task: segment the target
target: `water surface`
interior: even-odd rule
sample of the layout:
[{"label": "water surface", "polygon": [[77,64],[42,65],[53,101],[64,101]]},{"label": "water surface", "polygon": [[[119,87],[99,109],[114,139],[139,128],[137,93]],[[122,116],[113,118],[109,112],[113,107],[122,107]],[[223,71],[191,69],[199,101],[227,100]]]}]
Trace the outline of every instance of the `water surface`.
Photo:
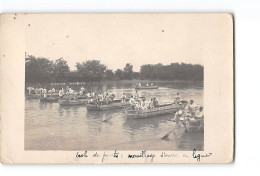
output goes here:
[{"label": "water surface", "polygon": [[[184,128],[177,130],[175,134],[170,135],[168,140],[160,140],[161,137],[174,128],[175,124],[173,120],[174,115],[172,114],[142,119],[127,119],[124,114],[120,114],[121,110],[113,110],[100,112],[88,111],[85,106],[62,107],[57,103],[43,103],[36,99],[31,100],[25,100],[25,150],[116,150],[170,150],[183,151],[196,149],[199,150],[204,150],[204,132],[190,133],[185,131]],[[173,102],[176,93],[179,92],[182,98],[188,100],[192,99],[198,104],[203,105],[203,82],[154,82],[160,89],[148,90],[139,90],[139,96],[143,96],[148,98],[155,97],[161,102]],[[109,93],[113,93],[118,97],[122,96],[123,92],[129,95],[133,93],[133,89],[134,83],[130,82],[108,82],[85,86],[87,90],[101,91],[108,90]],[[102,123],[103,119],[115,114],[119,113],[107,123]],[[80,87],[74,87],[76,90]]]}]

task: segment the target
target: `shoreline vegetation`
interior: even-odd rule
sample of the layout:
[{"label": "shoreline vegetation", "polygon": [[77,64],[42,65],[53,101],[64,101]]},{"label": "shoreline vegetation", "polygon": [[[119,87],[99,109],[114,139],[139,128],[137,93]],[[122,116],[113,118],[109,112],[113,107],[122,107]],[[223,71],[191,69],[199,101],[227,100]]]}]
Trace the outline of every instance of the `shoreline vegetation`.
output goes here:
[{"label": "shoreline vegetation", "polygon": [[98,60],[86,60],[80,63],[76,62],[76,71],[71,71],[67,63],[67,61],[62,58],[53,61],[47,58],[40,57],[36,57],[31,55],[26,54],[25,59],[25,81],[26,85],[31,84],[42,84],[63,85],[67,84],[71,85],[75,85],[96,84],[102,82],[118,81],[123,82],[138,82],[165,81],[173,82],[180,81],[203,81],[204,77],[204,67],[198,64],[172,63],[168,65],[164,65],[160,63],[156,64],[146,64],[141,66],[139,72],[133,72],[133,64],[127,63],[123,69],[118,68],[118,69],[114,71],[108,68]]}]

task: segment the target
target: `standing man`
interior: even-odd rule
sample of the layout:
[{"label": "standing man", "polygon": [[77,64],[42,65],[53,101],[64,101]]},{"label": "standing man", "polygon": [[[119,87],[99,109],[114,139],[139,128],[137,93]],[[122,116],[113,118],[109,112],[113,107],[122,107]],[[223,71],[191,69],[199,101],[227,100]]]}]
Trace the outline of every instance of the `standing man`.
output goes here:
[{"label": "standing man", "polygon": [[109,94],[108,93],[106,89],[103,96],[105,100],[106,99],[107,99]]},{"label": "standing man", "polygon": [[135,100],[131,94],[131,97],[129,101],[129,102],[131,105],[131,109],[134,110],[135,108],[135,104],[136,104]]},{"label": "standing man", "polygon": [[179,104],[181,99],[180,95],[179,94],[178,92],[175,97],[175,104]]},{"label": "standing man", "polygon": [[80,90],[80,92],[81,90],[84,95],[85,93],[85,88],[82,86]]},{"label": "standing man", "polygon": [[32,87],[30,85],[27,89],[30,96],[32,89]]},{"label": "standing man", "polygon": [[45,87],[42,92],[43,92],[43,96],[46,97],[47,97],[47,91],[46,87]]},{"label": "standing man", "polygon": [[63,87],[60,91],[59,89],[59,98],[62,98],[64,93],[63,92]]},{"label": "standing man", "polygon": [[137,99],[139,98],[139,95],[137,89],[136,92],[134,94],[134,98]]},{"label": "standing man", "polygon": [[126,97],[125,93],[123,93],[122,98],[122,103],[126,102]]},{"label": "standing man", "polygon": [[194,117],[196,110],[197,106],[198,107],[194,102],[194,100],[190,100],[189,108],[189,112],[190,112],[192,117]]},{"label": "standing man", "polygon": [[156,107],[159,105],[158,101],[155,96],[153,99],[153,106]]}]

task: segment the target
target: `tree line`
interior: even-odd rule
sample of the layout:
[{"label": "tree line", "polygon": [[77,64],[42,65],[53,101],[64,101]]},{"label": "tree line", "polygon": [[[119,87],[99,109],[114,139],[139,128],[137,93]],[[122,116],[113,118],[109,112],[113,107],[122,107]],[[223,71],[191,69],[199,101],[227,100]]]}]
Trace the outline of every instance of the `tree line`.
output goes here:
[{"label": "tree line", "polygon": [[87,60],[80,63],[78,61],[76,64],[76,70],[70,70],[66,60],[62,58],[53,61],[46,58],[40,57],[36,58],[36,57],[28,54],[25,58],[25,79],[26,83],[48,83],[55,82],[59,83],[74,82],[97,82],[107,80],[131,80],[135,79],[150,80],[182,80],[203,81],[203,66],[199,65],[195,65],[182,63],[171,63],[170,65],[156,64],[146,64],[141,66],[140,72],[133,72],[133,64],[127,63],[123,69],[118,69],[114,71],[108,68],[98,60]]}]

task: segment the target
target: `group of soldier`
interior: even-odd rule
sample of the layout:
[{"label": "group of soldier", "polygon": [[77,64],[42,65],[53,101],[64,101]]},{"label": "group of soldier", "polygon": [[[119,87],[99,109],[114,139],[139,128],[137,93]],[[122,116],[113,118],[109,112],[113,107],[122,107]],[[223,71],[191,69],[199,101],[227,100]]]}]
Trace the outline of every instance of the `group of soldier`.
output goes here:
[{"label": "group of soldier", "polygon": [[190,102],[185,101],[181,101],[181,99],[179,95],[179,93],[177,93],[175,101],[175,103],[179,104],[179,106],[178,110],[175,114],[174,120],[176,123],[178,125],[191,118],[194,119],[203,119],[204,117],[203,107],[199,105],[198,105],[193,101],[195,100],[190,100]]}]

